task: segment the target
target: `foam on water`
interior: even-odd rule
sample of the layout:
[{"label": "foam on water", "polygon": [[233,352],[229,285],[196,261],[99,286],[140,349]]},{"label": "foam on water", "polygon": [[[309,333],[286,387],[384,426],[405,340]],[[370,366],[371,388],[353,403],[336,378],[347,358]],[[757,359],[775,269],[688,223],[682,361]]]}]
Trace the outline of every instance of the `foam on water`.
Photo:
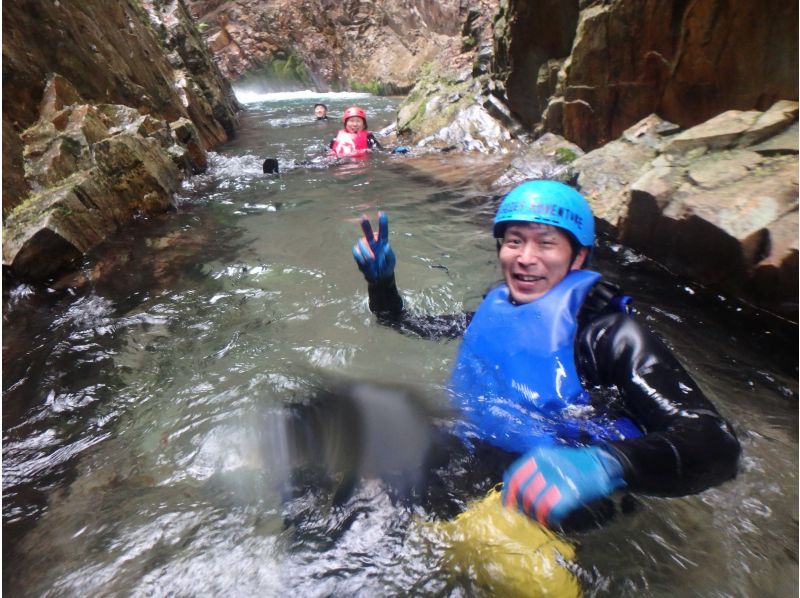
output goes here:
[{"label": "foam on water", "polygon": [[294,100],[303,100],[310,99],[331,101],[364,98],[370,97],[372,94],[360,92],[319,92],[310,90],[275,92],[260,92],[249,90],[234,88],[234,92],[238,101],[244,104],[248,104],[264,102],[284,102]]}]

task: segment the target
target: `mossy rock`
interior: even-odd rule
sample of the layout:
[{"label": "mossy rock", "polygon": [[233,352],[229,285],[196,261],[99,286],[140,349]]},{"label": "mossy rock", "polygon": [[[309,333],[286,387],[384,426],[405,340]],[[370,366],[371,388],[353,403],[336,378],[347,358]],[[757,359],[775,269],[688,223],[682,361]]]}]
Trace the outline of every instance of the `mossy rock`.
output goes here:
[{"label": "mossy rock", "polygon": [[461,81],[455,76],[430,63],[421,69],[421,77],[398,110],[397,128],[399,134],[415,139],[419,139],[433,133],[450,123],[458,111],[474,103],[472,89],[476,83],[470,79]]},{"label": "mossy rock", "polygon": [[250,72],[242,78],[242,84],[266,82],[276,82],[289,86],[299,84],[306,86],[313,86],[313,80],[302,59],[292,52],[280,52],[264,59],[256,69]]}]

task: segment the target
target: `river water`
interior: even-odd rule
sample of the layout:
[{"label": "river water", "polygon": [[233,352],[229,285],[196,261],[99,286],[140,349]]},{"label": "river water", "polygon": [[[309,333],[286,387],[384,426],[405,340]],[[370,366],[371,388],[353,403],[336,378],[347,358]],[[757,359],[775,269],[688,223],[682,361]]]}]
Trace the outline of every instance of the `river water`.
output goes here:
[{"label": "river water", "polygon": [[[415,339],[378,325],[367,309],[365,284],[350,255],[361,213],[388,211],[399,285],[409,308],[432,315],[474,309],[488,285],[499,277],[489,225],[496,202],[477,182],[489,159],[452,154],[422,157],[377,154],[362,162],[330,165],[318,159],[340,124],[334,118],[354,100],[366,106],[374,132],[393,122],[400,100],[367,96],[297,94],[248,95],[239,138],[211,155],[210,171],[186,183],[172,212],[140,220],[82,264],[92,282],[39,288],[5,281],[3,299],[3,587],[12,596],[156,595],[309,596],[480,595],[467,576],[452,577],[443,565],[442,548],[414,536],[415,524],[438,516],[419,502],[398,500],[383,481],[368,477],[338,500],[336,486],[313,482],[285,493],[291,458],[276,440],[286,421],[286,407],[307,408],[312,398],[353,381],[409,389],[425,413],[444,407],[441,391],[458,344]],[[680,279],[632,251],[604,240],[597,249],[595,267],[634,295],[640,316],[664,338],[736,430],[744,448],[738,478],[696,496],[666,499],[639,496],[640,508],[600,529],[567,537],[577,546],[576,573],[587,596],[796,596],[798,580],[798,507],[797,327]],[[426,442],[403,412],[389,417],[370,450]],[[325,416],[331,443],[347,444],[347,409]],[[311,122],[311,104],[319,98],[331,105],[329,123]],[[260,172],[264,157],[278,157],[283,175],[270,179]],[[449,498],[460,505],[478,493],[469,487]]]}]

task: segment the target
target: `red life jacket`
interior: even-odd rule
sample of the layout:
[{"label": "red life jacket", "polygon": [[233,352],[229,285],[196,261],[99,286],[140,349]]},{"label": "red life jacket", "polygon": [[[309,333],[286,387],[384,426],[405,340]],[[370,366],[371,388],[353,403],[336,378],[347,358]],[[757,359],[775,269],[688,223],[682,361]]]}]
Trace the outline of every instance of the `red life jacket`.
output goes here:
[{"label": "red life jacket", "polygon": [[332,151],[338,156],[350,156],[365,154],[369,149],[368,140],[368,131],[363,130],[356,134],[354,134],[342,129],[338,133],[332,144]]}]

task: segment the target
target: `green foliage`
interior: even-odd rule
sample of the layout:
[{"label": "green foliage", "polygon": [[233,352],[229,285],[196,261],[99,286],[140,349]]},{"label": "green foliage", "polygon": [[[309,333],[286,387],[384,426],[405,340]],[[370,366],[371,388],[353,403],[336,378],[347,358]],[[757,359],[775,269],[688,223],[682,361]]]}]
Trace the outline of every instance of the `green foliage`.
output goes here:
[{"label": "green foliage", "polygon": [[201,33],[205,32],[209,27],[209,23],[200,22],[197,26],[198,31]]},{"label": "green foliage", "polygon": [[298,82],[308,86],[314,85],[312,79],[303,61],[295,54],[293,52],[277,56],[272,56],[265,59],[257,70],[242,79],[245,82],[263,79],[287,83],[294,83]]},{"label": "green foliage", "polygon": [[575,160],[578,156],[576,152],[571,149],[563,147],[560,147],[555,150],[555,159],[557,163],[562,164],[566,164],[570,163]]},{"label": "green foliage", "polygon": [[478,43],[476,38],[472,35],[471,35],[463,39],[462,46],[465,50],[473,49]]},{"label": "green foliage", "polygon": [[373,95],[385,95],[385,85],[379,81],[375,80],[363,83],[356,80],[349,80],[348,85],[352,91],[369,93]]}]

